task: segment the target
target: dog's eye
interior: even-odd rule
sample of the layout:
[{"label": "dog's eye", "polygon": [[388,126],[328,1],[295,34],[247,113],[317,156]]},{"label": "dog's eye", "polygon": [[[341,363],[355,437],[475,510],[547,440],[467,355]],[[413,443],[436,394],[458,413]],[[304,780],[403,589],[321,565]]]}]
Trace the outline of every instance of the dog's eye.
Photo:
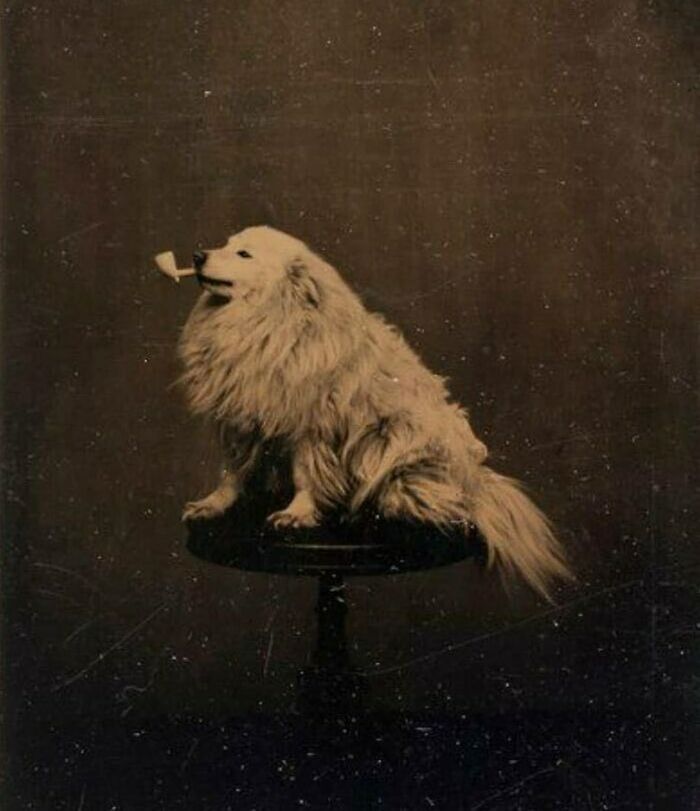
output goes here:
[{"label": "dog's eye", "polygon": [[252,256],[248,251],[244,250],[239,250],[238,252],[237,250],[237,255],[243,258],[252,258]]}]

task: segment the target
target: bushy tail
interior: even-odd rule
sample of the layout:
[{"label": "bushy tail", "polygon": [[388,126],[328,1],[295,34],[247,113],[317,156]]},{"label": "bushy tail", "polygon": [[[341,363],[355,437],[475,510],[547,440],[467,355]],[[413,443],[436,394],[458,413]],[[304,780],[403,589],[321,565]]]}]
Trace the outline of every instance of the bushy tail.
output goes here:
[{"label": "bushy tail", "polygon": [[472,520],[486,542],[489,564],[497,563],[506,576],[519,574],[536,590],[551,602],[550,585],[553,579],[574,579],[566,562],[563,551],[552,530],[550,522],[534,503],[525,495],[519,483],[486,467],[480,467],[472,507]]},{"label": "bushy tail", "polygon": [[526,495],[518,482],[481,465],[475,469],[467,491],[450,481],[444,470],[433,468],[427,463],[415,463],[392,469],[375,484],[377,505],[384,516],[430,523],[448,531],[456,525],[476,525],[486,545],[489,565],[496,564],[507,580],[514,575],[520,575],[538,592],[551,601],[550,584],[557,579],[574,579],[562,549],[554,534],[547,518]]}]

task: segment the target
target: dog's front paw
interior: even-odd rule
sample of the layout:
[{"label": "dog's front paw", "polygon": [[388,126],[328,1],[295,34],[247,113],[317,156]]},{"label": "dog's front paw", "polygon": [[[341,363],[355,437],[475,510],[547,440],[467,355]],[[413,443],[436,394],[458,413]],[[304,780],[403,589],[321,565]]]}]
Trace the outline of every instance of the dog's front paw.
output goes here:
[{"label": "dog's front paw", "polygon": [[214,518],[222,515],[231,504],[230,499],[221,498],[218,493],[212,493],[204,498],[196,501],[187,502],[182,513],[182,521],[202,520]]},{"label": "dog's front paw", "polygon": [[275,529],[292,528],[298,529],[305,528],[312,528],[318,526],[319,522],[319,518],[318,513],[314,510],[311,511],[297,512],[288,509],[274,512],[267,517],[267,522],[273,525]]}]

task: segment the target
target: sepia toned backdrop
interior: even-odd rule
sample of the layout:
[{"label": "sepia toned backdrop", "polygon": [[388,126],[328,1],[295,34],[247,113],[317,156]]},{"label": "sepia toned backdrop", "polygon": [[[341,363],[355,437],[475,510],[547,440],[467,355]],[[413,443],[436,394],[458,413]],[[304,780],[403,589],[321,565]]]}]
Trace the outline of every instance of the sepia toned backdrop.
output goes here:
[{"label": "sepia toned backdrop", "polygon": [[[152,255],[172,248],[183,265],[196,246],[215,246],[246,225],[267,223],[302,238],[333,262],[368,304],[399,326],[433,371],[450,377],[453,396],[467,406],[496,468],[522,478],[557,523],[580,575],[553,611],[522,588],[507,597],[497,581],[470,562],[428,573],[352,581],[348,590],[353,662],[369,675],[376,710],[450,718],[514,716],[569,719],[558,750],[535,758],[525,775],[547,768],[589,792],[595,805],[683,807],[698,773],[691,748],[696,703],[698,379],[697,201],[691,180],[697,169],[697,13],[692,3],[636,2],[271,2],[125,0],[109,3],[8,1],[2,13],[4,126],[2,311],[4,671],[5,744],[12,779],[6,794],[19,808],[108,807],[120,791],[98,795],[84,776],[126,768],[135,733],[162,718],[228,719],[289,713],[314,634],[313,581],[218,569],[187,556],[181,506],[214,484],[218,459],[215,445],[172,386],[178,372],[174,346],[197,289],[165,281],[153,269]],[[113,760],[96,766],[94,740],[111,729]]]}]

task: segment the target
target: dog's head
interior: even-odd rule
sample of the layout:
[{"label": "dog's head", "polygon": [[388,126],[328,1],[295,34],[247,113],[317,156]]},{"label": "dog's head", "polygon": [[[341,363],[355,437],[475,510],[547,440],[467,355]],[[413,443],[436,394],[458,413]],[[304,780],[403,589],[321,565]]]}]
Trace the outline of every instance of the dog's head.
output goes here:
[{"label": "dog's head", "polygon": [[310,251],[301,241],[267,226],[249,227],[231,237],[223,247],[199,251],[193,254],[194,265],[200,286],[214,296],[220,299],[245,302],[253,304],[262,303],[276,295],[289,296],[304,307],[317,308],[320,304],[322,296],[319,275],[332,273],[331,269]]}]

